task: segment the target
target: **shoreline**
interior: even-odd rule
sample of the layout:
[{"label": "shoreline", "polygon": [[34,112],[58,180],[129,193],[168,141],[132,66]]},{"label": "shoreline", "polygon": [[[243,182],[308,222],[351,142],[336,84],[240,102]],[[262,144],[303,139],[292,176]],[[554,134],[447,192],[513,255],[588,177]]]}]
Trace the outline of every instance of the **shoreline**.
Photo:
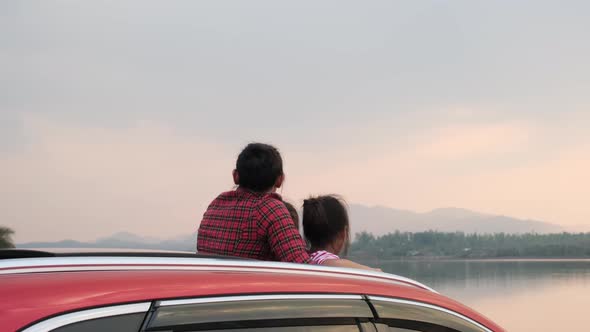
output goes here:
[{"label": "shoreline", "polygon": [[561,257],[557,258],[553,257],[552,258],[540,257],[508,257],[496,258],[492,257],[488,258],[468,258],[446,257],[437,257],[433,256],[431,257],[414,258],[402,257],[397,257],[386,259],[369,259],[365,260],[359,257],[350,257],[348,259],[366,262],[376,262],[380,263],[395,262],[586,262],[590,263],[590,257]]}]

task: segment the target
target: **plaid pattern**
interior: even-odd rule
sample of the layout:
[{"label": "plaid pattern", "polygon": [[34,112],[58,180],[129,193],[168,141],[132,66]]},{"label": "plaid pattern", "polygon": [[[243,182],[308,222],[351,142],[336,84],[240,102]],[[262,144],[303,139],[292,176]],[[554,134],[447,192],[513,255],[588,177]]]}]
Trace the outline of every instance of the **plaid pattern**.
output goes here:
[{"label": "plaid pattern", "polygon": [[203,217],[198,231],[197,246],[197,251],[215,254],[251,258],[261,260],[279,261],[301,263],[308,263],[310,259],[301,236],[295,226],[287,209],[278,194],[258,193],[238,188],[237,190],[223,193],[216,198],[209,206]]}]

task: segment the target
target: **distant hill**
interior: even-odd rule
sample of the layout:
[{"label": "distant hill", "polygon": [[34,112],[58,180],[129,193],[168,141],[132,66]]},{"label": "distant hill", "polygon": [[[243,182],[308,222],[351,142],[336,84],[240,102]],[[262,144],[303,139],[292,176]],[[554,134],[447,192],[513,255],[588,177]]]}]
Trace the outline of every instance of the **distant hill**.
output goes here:
[{"label": "distant hill", "polygon": [[432,230],[443,232],[452,232],[459,231],[467,233],[508,233],[519,234],[532,232],[541,233],[553,233],[565,231],[561,226],[539,221],[518,219],[506,216],[486,214],[458,208],[448,208],[436,209],[426,213],[420,213],[383,207],[369,207],[361,205],[354,204],[350,205],[350,215],[352,234],[364,231],[377,235],[381,235],[396,231],[418,232]]},{"label": "distant hill", "polygon": [[[416,232],[432,230],[443,232],[450,232],[461,231],[467,233],[508,233],[519,234],[532,232],[541,233],[558,233],[564,231],[563,227],[539,221],[519,219],[503,216],[485,214],[458,208],[448,208],[438,209],[425,213],[420,213],[383,207],[369,207],[361,205],[353,204],[350,207],[350,215],[352,234],[364,231],[377,235],[383,235],[398,230],[404,232]],[[93,242],[82,242],[71,240],[66,240],[55,242],[33,242],[16,244],[20,248],[113,248],[194,251],[196,246],[196,233],[164,240],[150,237],[145,237],[127,232],[118,232],[108,237],[100,238]]]},{"label": "distant hill", "polygon": [[164,240],[153,238],[140,236],[126,232],[119,232],[111,236],[99,239],[93,242],[82,242],[71,240],[66,240],[54,242],[33,242],[17,244],[17,248],[106,248],[131,249],[171,250],[186,251],[195,251],[196,247],[196,234],[192,234]]},{"label": "distant hill", "polygon": [[145,237],[141,236],[128,232],[118,232],[108,237],[100,238],[95,242],[100,243],[123,242],[141,243],[158,244],[162,240],[154,237]]}]

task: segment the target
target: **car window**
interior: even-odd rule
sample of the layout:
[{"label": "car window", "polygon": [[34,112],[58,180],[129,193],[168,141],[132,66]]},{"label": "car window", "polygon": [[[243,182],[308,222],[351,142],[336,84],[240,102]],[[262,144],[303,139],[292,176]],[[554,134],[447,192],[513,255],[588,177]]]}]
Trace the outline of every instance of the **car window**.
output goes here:
[{"label": "car window", "polygon": [[378,327],[379,331],[398,332],[412,332],[416,331],[425,332],[488,332],[484,327],[466,317],[443,308],[417,302],[382,298],[381,299],[371,298],[371,302],[379,318],[379,323]]},{"label": "car window", "polygon": [[393,321],[391,320],[381,320],[382,323],[376,324],[377,328],[379,332],[463,332],[445,326],[423,322],[416,321],[400,320]]},{"label": "car window", "polygon": [[371,322],[362,322],[359,324],[362,332],[377,332],[376,326],[375,325],[373,321],[369,321]]},{"label": "car window", "polygon": [[138,332],[145,317],[145,313],[134,313],[136,314],[131,314],[99,318],[75,323],[67,325],[51,330],[53,332],[103,332],[107,331],[130,332]]},{"label": "car window", "polygon": [[420,330],[413,329],[409,329],[396,327],[390,326],[386,324],[381,323],[377,323],[379,324],[376,324],[376,329],[377,327],[378,331],[397,332],[415,332]]},{"label": "car window", "polygon": [[249,300],[245,299],[219,302],[175,305],[158,307],[149,321],[147,331],[165,330],[204,331],[221,329],[231,331],[237,331],[246,330],[250,331],[274,329],[289,331],[309,331],[313,327],[317,327],[312,330],[329,331],[359,331],[359,324],[373,318],[373,313],[365,300],[360,299],[299,299],[277,298],[258,300]]},{"label": "car window", "polygon": [[[359,332],[359,327],[356,325],[320,325],[316,326],[301,326],[279,327],[254,328],[246,329],[226,329],[222,330],[224,332],[267,332],[271,331],[288,332]],[[220,330],[209,330],[212,331],[220,331]]]}]

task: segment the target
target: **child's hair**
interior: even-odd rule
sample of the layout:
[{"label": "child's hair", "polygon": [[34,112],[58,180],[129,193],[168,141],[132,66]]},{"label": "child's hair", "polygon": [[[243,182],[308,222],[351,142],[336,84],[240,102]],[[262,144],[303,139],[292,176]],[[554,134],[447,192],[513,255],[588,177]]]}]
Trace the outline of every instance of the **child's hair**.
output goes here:
[{"label": "child's hair", "polygon": [[311,246],[312,251],[323,249],[334,241],[342,231],[347,231],[348,236],[345,240],[344,248],[346,249],[350,241],[349,228],[349,220],[345,202],[340,198],[334,195],[326,195],[304,200],[303,209],[303,230],[305,238]]},{"label": "child's hair", "polygon": [[299,229],[299,217],[298,213],[296,209],[292,204],[285,201],[284,202],[284,203],[298,231]]},{"label": "child's hair", "polygon": [[239,178],[238,183],[241,187],[258,192],[262,192],[273,187],[280,176],[283,175],[283,164],[281,156],[278,150],[271,145],[259,143],[250,143],[242,150],[237,159],[236,168]]}]

